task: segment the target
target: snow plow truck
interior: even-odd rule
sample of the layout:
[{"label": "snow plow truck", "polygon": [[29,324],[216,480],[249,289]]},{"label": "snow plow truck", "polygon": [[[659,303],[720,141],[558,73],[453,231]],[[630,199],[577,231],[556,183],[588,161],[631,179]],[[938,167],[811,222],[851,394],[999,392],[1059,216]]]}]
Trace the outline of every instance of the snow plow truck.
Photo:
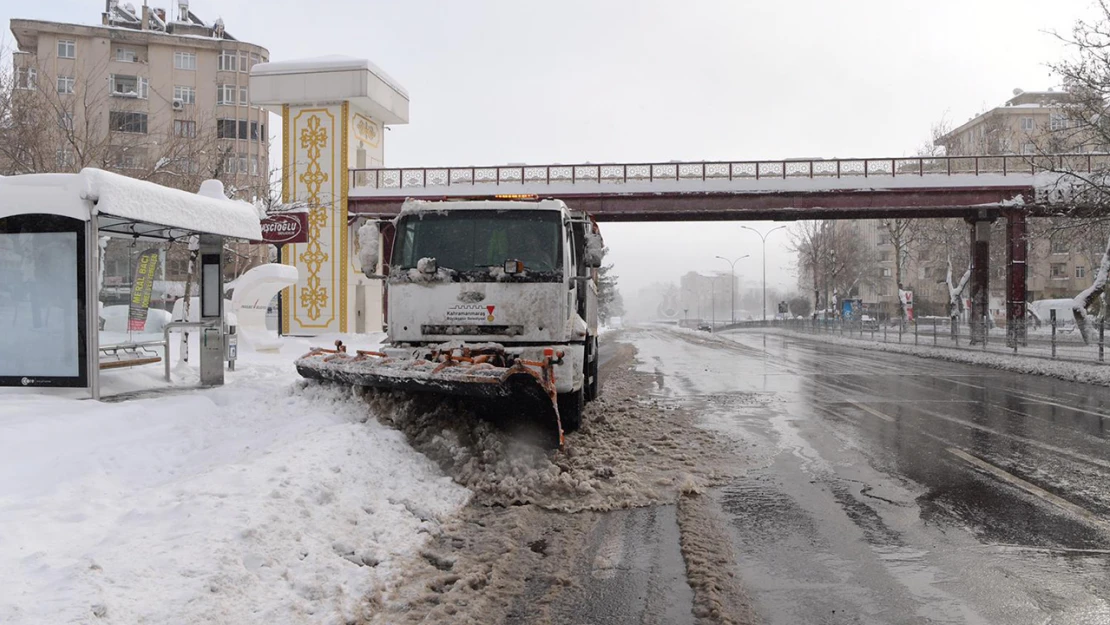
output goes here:
[{"label": "snow plow truck", "polygon": [[483,411],[513,429],[522,425],[548,447],[563,447],[563,434],[579,428],[585,403],[597,397],[599,369],[597,323],[598,272],[605,249],[597,225],[586,212],[573,210],[560,200],[518,201],[422,201],[409,199],[393,222],[394,237],[385,275],[375,275],[378,256],[378,225],[372,222],[359,229],[360,257],[367,276],[385,280],[386,345],[374,351],[351,350],[340,342],[332,348],[315,348],[295,362],[303,377],[368,387],[477,398]]}]

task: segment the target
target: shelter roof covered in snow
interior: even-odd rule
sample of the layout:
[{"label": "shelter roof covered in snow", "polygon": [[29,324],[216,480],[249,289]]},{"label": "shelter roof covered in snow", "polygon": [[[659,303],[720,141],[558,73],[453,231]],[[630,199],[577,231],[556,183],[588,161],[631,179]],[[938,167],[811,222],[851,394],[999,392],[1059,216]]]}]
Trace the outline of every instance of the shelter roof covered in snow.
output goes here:
[{"label": "shelter roof covered in snow", "polygon": [[87,167],[78,174],[32,174],[0,178],[0,218],[21,214],[36,213],[58,214],[88,222],[92,214],[99,215],[101,231],[164,238],[177,238],[193,234],[214,234],[236,239],[261,240],[261,227],[257,210],[248,203],[196,194]]}]

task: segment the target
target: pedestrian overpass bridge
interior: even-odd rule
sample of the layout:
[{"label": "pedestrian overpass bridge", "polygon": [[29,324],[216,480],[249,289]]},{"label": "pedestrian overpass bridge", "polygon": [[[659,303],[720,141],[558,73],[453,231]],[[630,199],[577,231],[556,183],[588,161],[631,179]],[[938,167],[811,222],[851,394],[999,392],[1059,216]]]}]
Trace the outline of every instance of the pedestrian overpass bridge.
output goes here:
[{"label": "pedestrian overpass bridge", "polygon": [[503,197],[554,197],[591,213],[599,221],[777,220],[904,217],[973,217],[990,208],[994,219],[1003,209],[1020,209],[1023,214],[1049,214],[1052,206],[1068,200],[1059,170],[1088,174],[1110,168],[1110,154],[1076,154],[1045,157],[997,156],[825,159],[762,161],[573,164],[354,169],[349,172],[348,214],[379,218],[394,216],[407,197],[434,200]]},{"label": "pedestrian overpass bridge", "polygon": [[[1014,341],[1023,340],[1027,274],[1026,217],[1059,214],[1062,207],[1082,210],[1085,199],[1073,183],[1110,169],[1110,154],[1064,154],[1056,155],[964,156],[753,161],[573,164],[354,169],[348,173],[348,218],[390,219],[408,198],[435,200],[557,198],[590,213],[596,220],[618,222],[907,218],[963,217],[969,224],[973,269],[970,287],[973,319],[987,315],[990,272],[989,224],[1003,216],[1007,222],[1007,313]],[[391,241],[390,225],[384,224],[387,256]]]}]

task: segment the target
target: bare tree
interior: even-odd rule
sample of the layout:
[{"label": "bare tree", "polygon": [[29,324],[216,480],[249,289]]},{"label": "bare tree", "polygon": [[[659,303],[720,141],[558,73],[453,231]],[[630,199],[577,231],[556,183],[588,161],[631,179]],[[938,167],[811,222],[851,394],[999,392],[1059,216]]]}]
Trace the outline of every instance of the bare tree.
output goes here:
[{"label": "bare tree", "polygon": [[[1056,199],[1064,199],[1066,204],[1060,215],[1072,218],[1081,218],[1080,228],[1056,229],[1056,234],[1063,235],[1079,233],[1095,224],[1104,224],[1110,220],[1110,169],[1103,160],[1090,172],[1076,167],[1065,157],[1052,156],[1066,148],[1088,146],[1104,152],[1110,147],[1110,118],[1107,114],[1110,91],[1110,6],[1106,0],[1096,0],[1097,12],[1093,19],[1082,19],[1076,22],[1069,34],[1056,34],[1071,51],[1071,57],[1049,66],[1063,81],[1069,95],[1062,107],[1065,117],[1064,123],[1057,123],[1053,133],[1037,142],[1038,164],[1060,175],[1060,180],[1053,192]],[[1105,293],[1110,262],[1110,236],[1101,253],[1093,283],[1073,298],[1073,316],[1085,341],[1090,341],[1092,332],[1090,308]],[[1098,316],[1104,316],[1107,309],[1103,305]]]},{"label": "bare tree", "polygon": [[800,282],[812,282],[815,310],[832,309],[841,298],[849,297],[863,285],[873,285],[875,281],[875,260],[873,251],[869,248],[853,222],[821,220],[797,222],[789,231],[791,249],[796,253]]},{"label": "bare tree", "polygon": [[899,302],[899,313],[903,324],[907,318],[907,302],[904,296],[905,284],[903,277],[906,266],[910,259],[915,245],[921,236],[922,228],[920,220],[900,218],[883,219],[883,226],[894,248],[894,279]]}]

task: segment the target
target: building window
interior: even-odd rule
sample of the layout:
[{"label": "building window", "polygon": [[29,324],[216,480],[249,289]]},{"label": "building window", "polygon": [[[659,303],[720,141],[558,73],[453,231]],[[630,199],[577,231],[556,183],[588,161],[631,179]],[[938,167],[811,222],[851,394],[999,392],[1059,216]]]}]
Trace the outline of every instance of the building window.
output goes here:
[{"label": "building window", "polygon": [[[237,137],[244,140],[248,139],[248,122],[244,120],[237,120],[237,131],[238,129]],[[242,169],[245,171],[245,167]]]},{"label": "building window", "polygon": [[894,271],[890,268],[882,268],[881,271],[881,276],[884,277],[892,277]]},{"label": "building window", "polygon": [[195,71],[197,67],[197,57],[195,53],[189,52],[176,51],[174,54],[174,65],[175,69],[184,70]]},{"label": "building window", "polygon": [[889,245],[891,241],[889,235],[879,235],[878,240],[878,245],[881,246],[885,245]]},{"label": "building window", "polygon": [[224,139],[236,139],[236,120],[219,119],[217,122],[217,138]]},{"label": "building window", "polygon": [[238,171],[243,174],[248,173],[248,160],[246,154],[238,154]]},{"label": "building window", "polygon": [[1066,117],[1062,114],[1055,113],[1050,116],[1050,130],[1055,131],[1067,129],[1067,122]]},{"label": "building window", "polygon": [[234,175],[236,172],[236,157],[229,155],[224,158],[222,162],[222,167],[223,171],[227,174]]},{"label": "building window", "polygon": [[111,94],[114,96],[147,99],[149,90],[149,82],[147,78],[143,77],[116,75],[110,75]]},{"label": "building window", "polygon": [[232,50],[223,50],[218,57],[218,71],[228,71],[233,72],[237,70],[238,64],[238,55],[236,51]]},{"label": "building window", "polygon": [[1069,252],[1068,243],[1063,237],[1053,237],[1051,240],[1051,254],[1063,254]]},{"label": "building window", "polygon": [[60,94],[73,94],[75,89],[75,78],[70,76],[59,76],[57,79],[57,92]]},{"label": "building window", "polygon": [[258,122],[253,122],[253,120],[250,124],[250,139],[254,141],[259,141],[259,126]]},{"label": "building window", "polygon": [[249,72],[250,67],[249,62],[249,54],[246,52],[239,52],[239,72]]},{"label": "building window", "polygon": [[1080,279],[1085,278],[1086,272],[1084,266],[1075,266],[1075,277]]},{"label": "building window", "polygon": [[217,105],[232,105],[236,104],[236,85],[217,85]]},{"label": "building window", "polygon": [[258,155],[252,155],[250,163],[250,174],[254,176],[259,175],[260,169],[260,163]]},{"label": "building window", "polygon": [[174,86],[174,100],[180,101],[183,104],[188,104],[190,105],[195,104],[196,98],[196,92],[194,87],[188,86]]},{"label": "building window", "polygon": [[130,133],[139,133],[143,134],[147,133],[148,117],[146,113],[136,112],[111,111],[109,121],[111,131]]},{"label": "building window", "polygon": [[18,68],[16,72],[16,89],[32,90],[37,88],[37,68]]},{"label": "building window", "polygon": [[72,112],[62,112],[58,113],[58,121],[60,128],[66,131],[72,132],[74,128],[74,120]]},{"label": "building window", "polygon": [[145,150],[141,148],[125,147],[112,147],[111,154],[112,164],[119,169],[139,169],[144,166],[146,158]]},{"label": "building window", "polygon": [[57,49],[58,57],[61,58],[71,59],[75,58],[75,41],[71,40],[58,40],[57,45]]},{"label": "building window", "polygon": [[1036,150],[1036,146],[1032,143],[1026,143],[1022,145],[1021,154],[1026,155],[1030,155],[1035,154]]},{"label": "building window", "polygon": [[187,138],[195,138],[197,135],[197,125],[196,121],[188,120],[174,120],[173,123],[174,135],[178,137]]},{"label": "building window", "polygon": [[1020,122],[1021,130],[1026,131],[1032,131],[1034,128],[1034,119],[1031,117],[1022,117]]},{"label": "building window", "polygon": [[166,265],[166,272],[169,278],[181,278],[185,277],[188,270],[188,259],[174,258],[176,259],[168,259]]},{"label": "building window", "polygon": [[250,60],[251,67],[261,62],[261,56],[253,52],[250,56],[251,62]]},{"label": "building window", "polygon": [[74,168],[76,163],[73,151],[68,148],[61,148],[56,151],[56,168],[60,171],[65,171]]},{"label": "building window", "polygon": [[1054,263],[1050,265],[1050,277],[1053,279],[1066,279],[1068,276],[1067,265],[1063,263]]},{"label": "building window", "polygon": [[239,87],[239,104],[243,106],[249,105],[248,91],[248,87]]},{"label": "building window", "polygon": [[893,252],[889,251],[881,251],[880,254],[880,262],[888,262],[893,260]]},{"label": "building window", "polygon": [[121,47],[116,49],[115,61],[133,63],[138,61],[137,53],[134,49]]}]

